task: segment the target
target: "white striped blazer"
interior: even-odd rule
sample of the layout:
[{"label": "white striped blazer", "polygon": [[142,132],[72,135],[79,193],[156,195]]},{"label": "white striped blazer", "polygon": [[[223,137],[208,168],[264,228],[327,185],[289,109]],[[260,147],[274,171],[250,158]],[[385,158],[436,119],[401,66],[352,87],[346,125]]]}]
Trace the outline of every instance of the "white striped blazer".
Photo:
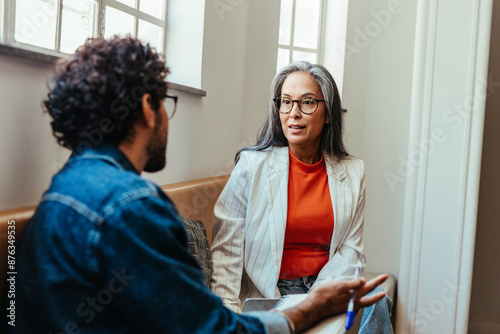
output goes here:
[{"label": "white striped blazer", "polygon": [[[212,290],[223,299],[224,305],[236,312],[241,312],[243,302],[246,298],[255,297],[278,298],[280,295],[277,286],[281,265],[287,216],[287,198],[289,166],[289,155],[288,146],[259,151],[243,151],[231,175],[214,208],[214,218],[212,252],[213,267]],[[363,225],[365,209],[365,186],[363,161],[353,157],[340,160],[325,155],[328,181],[334,214],[334,228],[330,249],[330,259],[320,272],[314,286],[335,279],[348,279],[354,276],[356,266],[364,267],[366,262],[363,250]]]}]

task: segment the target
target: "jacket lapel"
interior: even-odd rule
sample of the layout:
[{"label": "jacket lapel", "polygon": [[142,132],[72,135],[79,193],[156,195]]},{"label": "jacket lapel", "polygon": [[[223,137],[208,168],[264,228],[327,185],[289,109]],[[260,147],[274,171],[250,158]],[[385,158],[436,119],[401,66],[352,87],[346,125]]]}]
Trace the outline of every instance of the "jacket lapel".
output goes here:
[{"label": "jacket lapel", "polygon": [[[282,256],[284,246],[284,242],[287,214],[288,183],[289,169],[289,154],[288,147],[280,147],[272,149],[270,156],[269,163],[270,170],[267,188],[268,188],[269,218],[270,228],[271,250],[273,257],[273,262],[275,269],[277,281],[280,272]],[[275,283],[268,288],[275,290]]]},{"label": "jacket lapel", "polygon": [[346,180],[347,174],[346,168],[342,160],[337,160],[333,157],[325,157],[331,201],[334,213],[334,229],[331,244],[330,253],[330,257],[333,256],[346,233],[346,231],[349,227],[347,223],[350,221],[349,216],[351,213],[349,209],[352,208],[352,189]]}]

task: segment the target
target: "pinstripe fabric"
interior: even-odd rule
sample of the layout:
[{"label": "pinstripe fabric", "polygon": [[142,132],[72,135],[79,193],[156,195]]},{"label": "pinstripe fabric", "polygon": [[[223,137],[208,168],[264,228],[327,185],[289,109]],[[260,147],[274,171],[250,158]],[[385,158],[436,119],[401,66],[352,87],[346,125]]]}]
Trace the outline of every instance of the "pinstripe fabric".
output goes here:
[{"label": "pinstripe fabric", "polygon": [[[248,297],[259,297],[274,298],[279,297],[277,285],[283,250],[287,213],[287,196],[289,165],[289,156],[288,147],[279,147],[260,152],[250,151],[243,152],[215,206],[214,215],[212,253],[213,265],[212,290],[223,299],[225,305],[234,311],[241,312],[242,302]],[[335,225],[331,245],[329,262],[322,268],[313,287],[330,280],[350,278],[354,276],[356,265],[364,268],[365,262],[362,239],[365,202],[364,165],[361,160],[351,157],[341,161],[325,156],[330,192],[335,220]]]}]

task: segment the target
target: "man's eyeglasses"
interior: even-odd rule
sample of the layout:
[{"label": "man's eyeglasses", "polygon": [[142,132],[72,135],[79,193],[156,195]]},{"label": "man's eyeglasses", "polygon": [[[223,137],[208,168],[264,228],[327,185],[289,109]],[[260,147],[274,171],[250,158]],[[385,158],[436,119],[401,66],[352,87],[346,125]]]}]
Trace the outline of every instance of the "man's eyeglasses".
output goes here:
[{"label": "man's eyeglasses", "polygon": [[287,97],[273,98],[276,110],[283,114],[287,114],[292,110],[294,102],[298,102],[299,109],[302,113],[310,115],[314,113],[317,110],[319,102],[324,102],[326,101],[310,97],[304,97],[299,100],[293,100]]},{"label": "man's eyeglasses", "polygon": [[169,119],[172,119],[176,111],[177,102],[178,98],[179,97],[175,96],[166,95],[165,98],[166,98],[165,103],[165,107]]}]

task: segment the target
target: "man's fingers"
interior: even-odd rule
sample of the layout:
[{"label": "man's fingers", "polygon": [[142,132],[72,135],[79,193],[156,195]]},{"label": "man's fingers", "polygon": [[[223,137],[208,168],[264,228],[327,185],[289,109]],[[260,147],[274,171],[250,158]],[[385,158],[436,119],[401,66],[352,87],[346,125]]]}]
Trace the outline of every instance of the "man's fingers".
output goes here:
[{"label": "man's fingers", "polygon": [[362,287],[366,284],[366,280],[364,278],[360,277],[361,278],[356,278],[345,282],[345,288],[346,288],[350,290],[356,290]]},{"label": "man's fingers", "polygon": [[387,274],[381,274],[371,280],[367,282],[366,286],[369,286],[374,288],[381,284],[387,280],[388,276]]},{"label": "man's fingers", "polygon": [[365,296],[359,299],[356,305],[357,308],[361,308],[364,307],[369,306],[379,301],[385,297],[386,295],[386,293],[382,291],[381,291],[377,293],[369,296]]},{"label": "man's fingers", "polygon": [[375,288],[381,284],[388,278],[388,274],[382,274],[367,282],[366,283],[359,291],[360,295],[360,297],[365,295],[369,293],[375,289]]}]

